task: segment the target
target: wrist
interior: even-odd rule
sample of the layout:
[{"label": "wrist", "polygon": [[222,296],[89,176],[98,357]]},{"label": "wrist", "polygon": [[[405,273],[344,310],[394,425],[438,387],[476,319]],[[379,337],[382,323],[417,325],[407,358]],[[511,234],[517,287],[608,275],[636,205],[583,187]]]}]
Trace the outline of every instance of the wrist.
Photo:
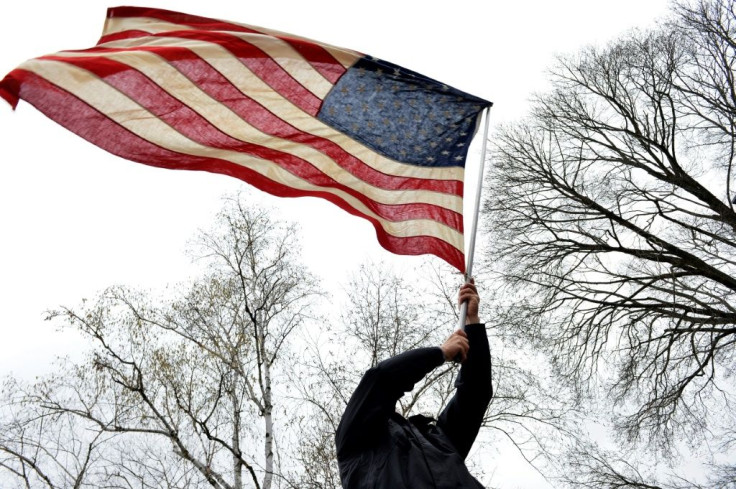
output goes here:
[{"label": "wrist", "polygon": [[449,360],[448,357],[448,353],[445,347],[444,346],[440,346],[439,348],[442,354],[443,362],[445,362]]},{"label": "wrist", "polygon": [[479,324],[480,322],[479,316],[477,315],[467,315],[466,318],[465,324]]}]

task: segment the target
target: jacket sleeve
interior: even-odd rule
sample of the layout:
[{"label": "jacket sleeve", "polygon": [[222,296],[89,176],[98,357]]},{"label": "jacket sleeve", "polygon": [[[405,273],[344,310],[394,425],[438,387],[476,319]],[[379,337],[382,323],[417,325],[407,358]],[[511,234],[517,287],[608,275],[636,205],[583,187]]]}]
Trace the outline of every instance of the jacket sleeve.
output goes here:
[{"label": "jacket sleeve", "polygon": [[444,357],[440,347],[414,349],[383,361],[365,373],[347,405],[336,433],[336,444],[338,459],[357,449],[364,449],[372,445],[387,432],[389,416],[394,413],[396,402],[406,392],[412,390],[415,383],[422,379],[425,375],[444,362]]},{"label": "jacket sleeve", "polygon": [[484,324],[473,324],[466,326],[465,330],[468,336],[470,346],[468,357],[462,366],[455,383],[456,392],[440,415],[437,423],[463,458],[467,456],[478,433],[486,411],[493,395],[490,350]]}]

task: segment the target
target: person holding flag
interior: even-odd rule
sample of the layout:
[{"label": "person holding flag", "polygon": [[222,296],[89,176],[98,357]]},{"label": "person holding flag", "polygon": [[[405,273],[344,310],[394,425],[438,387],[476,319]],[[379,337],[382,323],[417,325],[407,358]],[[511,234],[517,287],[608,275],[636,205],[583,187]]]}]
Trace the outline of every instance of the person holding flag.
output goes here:
[{"label": "person holding flag", "polygon": [[[479,321],[479,296],[473,282],[461,286],[459,293],[459,303],[467,305],[465,330],[458,329],[440,346],[411,350],[383,361],[366,372],[348,403],[336,433],[337,458],[344,489],[394,489],[455,488],[482,489],[480,482],[471,475],[465,464],[465,460],[474,442],[493,394],[490,351],[484,324]],[[446,361],[459,361],[462,365],[455,383],[456,391],[437,420],[420,415],[411,416],[407,419],[395,412],[395,404],[403,394],[411,390],[415,383]]]}]

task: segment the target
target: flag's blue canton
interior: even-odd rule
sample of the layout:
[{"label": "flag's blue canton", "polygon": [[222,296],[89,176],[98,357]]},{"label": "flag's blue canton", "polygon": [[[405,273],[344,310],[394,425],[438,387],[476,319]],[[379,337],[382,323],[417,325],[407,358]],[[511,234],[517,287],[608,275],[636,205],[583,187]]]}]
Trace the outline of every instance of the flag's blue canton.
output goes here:
[{"label": "flag's blue canton", "polygon": [[475,132],[479,115],[483,108],[489,106],[489,102],[460,91],[419,74],[384,61],[365,56],[349,69],[339,80],[324,100],[317,118],[388,157],[403,162],[425,166],[464,166],[469,144]]}]

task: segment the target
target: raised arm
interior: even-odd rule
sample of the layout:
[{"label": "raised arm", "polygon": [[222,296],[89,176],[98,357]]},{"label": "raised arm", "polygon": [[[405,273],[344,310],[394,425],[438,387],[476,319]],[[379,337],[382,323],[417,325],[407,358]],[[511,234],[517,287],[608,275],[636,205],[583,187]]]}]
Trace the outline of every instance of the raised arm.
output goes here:
[{"label": "raised arm", "polygon": [[456,393],[438,418],[438,426],[442,429],[461,455],[466,458],[477,435],[493,393],[492,384],[490,350],[484,324],[480,323],[478,313],[479,298],[474,284],[466,284],[460,289],[459,302],[468,301],[465,333],[469,346],[467,354],[455,383]]},{"label": "raised arm", "polygon": [[388,436],[388,418],[394,413],[396,403],[401,396],[412,389],[416,383],[432,370],[444,362],[443,353],[439,347],[432,347],[408,351],[384,361],[366,372],[347,405],[336,433],[336,445],[338,458],[342,458],[355,450],[362,450],[374,444],[383,436]]}]

